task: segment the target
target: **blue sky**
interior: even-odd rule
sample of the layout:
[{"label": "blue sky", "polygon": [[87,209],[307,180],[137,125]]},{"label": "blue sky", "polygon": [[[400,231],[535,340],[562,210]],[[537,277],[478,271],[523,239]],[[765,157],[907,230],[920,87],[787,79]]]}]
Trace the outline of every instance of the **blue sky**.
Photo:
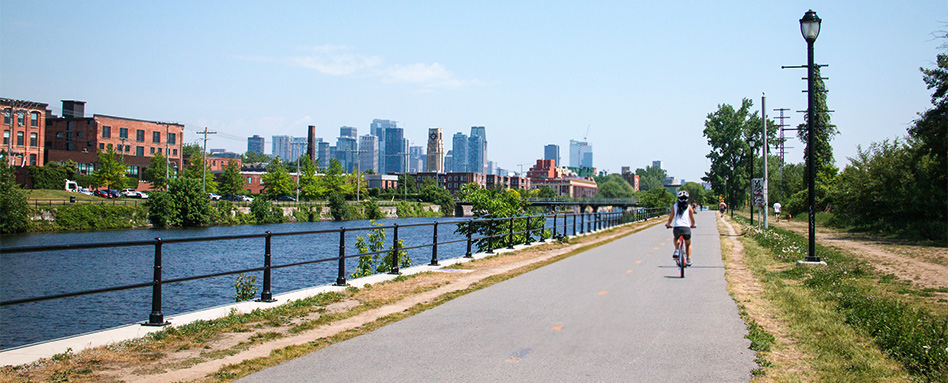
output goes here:
[{"label": "blue sky", "polygon": [[[769,116],[774,108],[790,108],[788,124],[800,124],[806,104],[804,70],[779,67],[806,64],[806,47],[797,22],[810,7],[824,20],[816,46],[816,62],[827,64],[828,103],[841,134],[833,142],[838,165],[845,165],[858,146],[902,136],[916,114],[930,107],[930,93],[925,87],[918,67],[933,67],[938,47],[947,41],[932,34],[948,29],[948,4],[944,1],[720,2],[606,1],[583,4],[573,1],[513,2],[394,1],[376,2],[299,1],[271,2],[230,1],[164,2],[92,1],[85,2],[4,0],[0,5],[0,97],[46,102],[59,115],[63,98],[86,101],[86,112],[186,124],[185,140],[193,143],[204,126],[219,133],[209,139],[208,147],[243,152],[249,135],[269,136],[282,135],[306,136],[306,125],[317,125],[317,135],[335,142],[340,126],[355,126],[365,135],[373,118],[396,120],[414,145],[423,145],[428,127],[440,127],[449,136],[476,126],[486,126],[489,158],[508,170],[526,169],[543,155],[544,144],[559,144],[565,162],[569,139],[582,139],[587,129],[597,168],[617,172],[624,166],[639,168],[661,159],[670,175],[696,181],[707,171],[709,146],[701,133],[706,116],[722,104],[739,105],[742,98],[751,98],[759,111],[761,93],[766,93]],[[794,141],[787,160],[801,162],[803,145]]]}]

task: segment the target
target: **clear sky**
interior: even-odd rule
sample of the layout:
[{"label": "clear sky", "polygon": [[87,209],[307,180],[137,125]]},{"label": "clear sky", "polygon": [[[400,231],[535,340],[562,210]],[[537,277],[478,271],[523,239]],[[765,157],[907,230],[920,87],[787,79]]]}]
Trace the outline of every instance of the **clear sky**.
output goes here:
[{"label": "clear sky", "polygon": [[[85,112],[186,124],[185,142],[194,142],[204,127],[217,131],[207,146],[244,153],[249,135],[266,136],[269,153],[271,135],[306,136],[306,125],[317,125],[317,135],[334,143],[341,126],[353,126],[366,135],[372,119],[396,120],[414,145],[424,146],[428,127],[441,127],[447,137],[477,126],[486,126],[489,158],[508,170],[526,169],[543,155],[543,145],[556,143],[566,162],[569,140],[587,138],[594,149],[594,166],[617,173],[621,166],[644,167],[660,159],[671,176],[696,181],[707,172],[709,147],[701,132],[707,115],[725,103],[736,106],[749,97],[759,111],[761,94],[766,93],[768,116],[774,108],[789,108],[788,124],[800,124],[806,104],[804,70],[779,67],[806,63],[806,47],[797,22],[810,7],[824,20],[814,53],[827,79],[828,103],[841,134],[833,142],[838,166],[846,165],[858,146],[902,136],[918,114],[932,105],[918,67],[933,67],[938,47],[947,42],[933,34],[948,29],[948,2],[944,1],[671,1],[475,1],[272,1],[4,1],[0,2],[0,97],[45,102],[59,115],[63,99],[87,101]],[[802,144],[793,142],[789,161],[802,162]]]}]

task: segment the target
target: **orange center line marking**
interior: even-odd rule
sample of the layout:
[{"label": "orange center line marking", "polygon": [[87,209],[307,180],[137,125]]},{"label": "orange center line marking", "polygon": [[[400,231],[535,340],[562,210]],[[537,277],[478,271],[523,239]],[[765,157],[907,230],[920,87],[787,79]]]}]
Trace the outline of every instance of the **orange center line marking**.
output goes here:
[{"label": "orange center line marking", "polygon": [[604,295],[608,292],[604,290],[602,291],[601,291],[597,294],[602,295]]},{"label": "orange center line marking", "polygon": [[565,326],[561,325],[557,325],[557,326],[552,327],[552,330],[560,330]]},{"label": "orange center line marking", "polygon": [[626,273],[630,273],[634,270],[629,269],[631,270],[627,270]]},{"label": "orange center line marking", "polygon": [[638,261],[634,262],[637,264],[639,264],[643,262],[640,260]]}]

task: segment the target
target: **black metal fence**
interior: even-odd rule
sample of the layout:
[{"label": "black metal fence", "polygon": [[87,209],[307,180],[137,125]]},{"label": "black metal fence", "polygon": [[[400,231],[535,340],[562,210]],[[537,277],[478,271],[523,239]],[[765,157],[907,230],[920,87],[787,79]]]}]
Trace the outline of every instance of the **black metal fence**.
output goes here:
[{"label": "black metal fence", "polygon": [[[263,272],[263,285],[258,302],[274,302],[271,288],[271,270],[328,262],[338,262],[338,273],[334,286],[347,286],[345,260],[370,255],[391,254],[391,269],[388,274],[399,274],[399,251],[431,247],[431,260],[429,265],[438,266],[438,245],[467,242],[464,258],[472,258],[472,245],[478,241],[486,241],[488,254],[494,253],[495,245],[513,248],[515,244],[531,244],[536,236],[537,241],[543,242],[548,238],[566,238],[569,232],[582,234],[603,230],[620,224],[639,221],[658,216],[667,212],[666,208],[654,209],[639,209],[623,212],[539,215],[529,216],[462,220],[451,222],[461,225],[473,225],[483,223],[492,228],[509,228],[509,230],[491,230],[487,235],[475,237],[470,229],[465,239],[438,242],[438,222],[401,225],[377,226],[282,233],[272,233],[268,231],[262,234],[166,239],[158,238],[154,240],[47,246],[31,246],[0,248],[0,253],[24,253],[119,247],[154,246],[153,281],[67,293],[0,301],[0,307],[147,287],[152,287],[152,309],[148,321],[141,324],[149,326],[160,326],[168,324],[162,313],[162,285],[253,272]],[[263,263],[261,267],[190,276],[164,280],[162,276],[162,249],[165,244],[230,240],[249,238],[264,238]],[[339,255],[319,259],[280,265],[271,265],[271,241],[272,237],[339,233]],[[354,254],[346,254],[345,241],[346,232],[378,230],[392,229],[394,234],[392,248],[374,252]],[[400,247],[398,228],[432,226],[432,243]],[[524,230],[514,231],[516,221],[523,221]],[[547,226],[546,222],[551,219],[553,225]],[[531,222],[542,222],[537,226]],[[522,241],[514,239],[522,237]]]}]

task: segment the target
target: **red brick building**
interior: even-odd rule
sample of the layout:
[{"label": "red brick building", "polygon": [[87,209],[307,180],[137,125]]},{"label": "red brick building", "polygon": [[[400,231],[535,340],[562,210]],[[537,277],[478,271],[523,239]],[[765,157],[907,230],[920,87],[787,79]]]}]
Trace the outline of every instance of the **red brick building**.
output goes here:
[{"label": "red brick building", "polygon": [[582,178],[563,178],[559,179],[547,179],[533,182],[534,187],[547,186],[551,188],[561,196],[567,196],[575,198],[593,198],[598,192],[598,186],[595,181]]},{"label": "red brick building", "polygon": [[415,180],[416,186],[420,188],[425,178],[432,178],[436,180],[439,186],[446,189],[452,194],[456,194],[464,184],[474,183],[481,187],[487,187],[487,175],[478,173],[468,172],[436,173],[434,172],[420,172],[413,175]]},{"label": "red brick building", "polygon": [[42,166],[44,162],[44,149],[45,129],[47,113],[47,104],[30,101],[0,98],[0,109],[3,115],[2,124],[2,146],[0,150],[8,154],[2,159],[9,164],[20,167],[25,166]]},{"label": "red brick building", "polygon": [[47,154],[45,161],[64,162],[70,160],[78,163],[80,173],[89,174],[94,170],[98,159],[96,152],[113,147],[128,166],[127,175],[140,178],[151,159],[155,154],[164,152],[169,161],[172,175],[181,167],[183,151],[183,133],[184,125],[95,114],[91,117],[84,117],[84,101],[63,100],[63,117],[49,116],[46,121],[45,138],[45,146]]}]

